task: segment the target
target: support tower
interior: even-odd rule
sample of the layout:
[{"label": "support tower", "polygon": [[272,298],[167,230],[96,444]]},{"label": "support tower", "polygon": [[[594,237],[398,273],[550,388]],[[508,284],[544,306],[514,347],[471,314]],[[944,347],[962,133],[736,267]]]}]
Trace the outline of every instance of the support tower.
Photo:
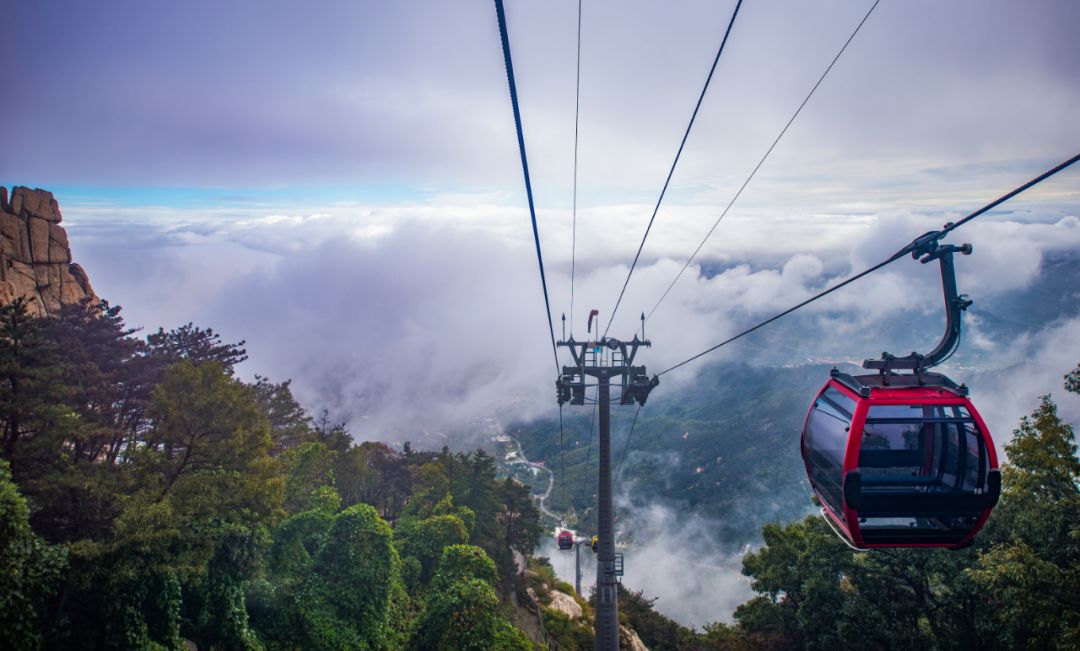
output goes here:
[{"label": "support tower", "polygon": [[617,563],[614,542],[610,425],[611,384],[613,380],[621,387],[620,404],[629,405],[636,403],[644,405],[651,390],[660,383],[657,377],[649,378],[644,366],[634,366],[633,362],[639,347],[651,347],[651,342],[636,337],[627,342],[602,336],[598,341],[575,341],[572,335],[568,340],[558,342],[558,346],[569,348],[575,365],[563,367],[563,372],[556,382],[558,404],[584,405],[585,401],[586,377],[596,378],[598,390],[597,405],[599,417],[598,542],[596,587],[597,593],[595,632],[597,651],[617,651],[619,647],[619,629],[617,611],[617,578],[622,572],[621,563]]}]

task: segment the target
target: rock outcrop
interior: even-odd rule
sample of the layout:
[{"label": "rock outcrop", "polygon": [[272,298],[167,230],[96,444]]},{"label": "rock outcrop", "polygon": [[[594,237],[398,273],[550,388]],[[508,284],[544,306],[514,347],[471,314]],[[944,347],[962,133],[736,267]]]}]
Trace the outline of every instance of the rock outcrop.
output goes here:
[{"label": "rock outcrop", "polygon": [[620,624],[619,628],[620,632],[620,638],[621,642],[620,647],[629,651],[649,651],[648,647],[644,644],[636,632],[632,629],[624,625]]},{"label": "rock outcrop", "polygon": [[77,264],[73,263],[66,231],[59,225],[62,219],[58,204],[51,192],[23,187],[14,187],[9,198],[6,187],[0,187],[0,304],[8,304],[21,296],[29,299],[30,313],[37,316],[55,314],[64,304],[75,304],[87,297],[97,300],[85,271]]},{"label": "rock outcrop", "polygon": [[573,597],[567,594],[557,590],[553,590],[550,595],[550,602],[547,607],[566,615],[571,621],[579,619],[583,616],[583,611],[581,607]]}]

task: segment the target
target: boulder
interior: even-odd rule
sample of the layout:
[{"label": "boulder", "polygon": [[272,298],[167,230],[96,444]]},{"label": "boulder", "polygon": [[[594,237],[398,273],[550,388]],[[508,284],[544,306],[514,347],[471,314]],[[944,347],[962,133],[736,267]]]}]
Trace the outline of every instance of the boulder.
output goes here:
[{"label": "boulder", "polygon": [[551,600],[547,607],[565,615],[571,620],[575,620],[580,619],[583,615],[582,608],[572,596],[557,590],[551,592]]},{"label": "boulder", "polygon": [[620,625],[620,629],[621,647],[630,651],[649,651],[648,646],[647,648],[634,630],[623,625]]},{"label": "boulder", "polygon": [[60,223],[62,219],[58,204],[52,193],[41,189],[32,189],[21,186],[13,187],[9,211],[22,217],[31,216],[53,223]]},{"label": "boulder", "polygon": [[0,212],[10,212],[9,207],[8,192],[6,186],[0,186]]}]

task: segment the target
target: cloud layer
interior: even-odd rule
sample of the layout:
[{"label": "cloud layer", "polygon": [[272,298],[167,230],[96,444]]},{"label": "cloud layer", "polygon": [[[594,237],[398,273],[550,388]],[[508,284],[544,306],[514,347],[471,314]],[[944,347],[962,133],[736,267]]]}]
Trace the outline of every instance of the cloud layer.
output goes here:
[{"label": "cloud layer", "polygon": [[[517,418],[549,414],[554,369],[535,258],[524,217],[493,202],[463,205],[478,198],[450,197],[412,206],[327,206],[312,213],[201,217],[197,211],[160,218],[151,223],[125,223],[118,213],[69,210],[77,258],[86,265],[99,292],[125,307],[130,324],[173,327],[191,320],[217,329],[233,340],[246,339],[253,358],[247,372],[294,379],[296,390],[312,409],[324,408],[349,421],[359,438],[387,436],[389,431],[448,427],[482,414],[510,409]],[[642,355],[651,371],[669,367],[888,255],[913,236],[939,226],[948,216],[901,211],[865,216],[815,237],[811,219],[776,218],[787,226],[763,241],[759,229],[734,227],[724,232],[725,254],[692,266],[645,325],[656,346]],[[931,347],[940,335],[940,291],[937,268],[905,259],[710,357],[780,364],[839,359],[856,361],[887,348],[896,352]],[[955,235],[974,244],[976,254],[958,259],[959,287],[977,300],[968,317],[968,336],[950,368],[1001,369],[1022,363],[1051,362],[1047,340],[1067,340],[1067,312],[1019,326],[1023,339],[999,342],[998,313],[1015,309],[1010,302],[1041,277],[1044,259],[1080,251],[1080,219],[1054,210],[1033,217],[1020,213],[974,222]],[[588,309],[597,307],[604,324],[627,265],[606,262],[618,245],[610,243],[582,258],[576,268],[574,335],[582,338]],[[681,259],[661,257],[639,265],[611,333],[628,338],[640,328],[639,313],[650,310],[682,265]],[[560,315],[570,307],[569,261],[551,253],[561,247],[545,245],[557,338],[561,333]],[[693,366],[665,376],[665,390],[674,391],[697,375]],[[1026,384],[1025,397],[1060,389],[1046,374]],[[1019,405],[1001,413],[996,429],[1009,428],[1029,409]],[[1072,347],[1057,344],[1059,374],[1068,370]],[[674,248],[675,241],[657,236],[658,249]],[[549,242],[559,242],[560,230],[548,228]],[[1013,382],[1010,375],[985,386]]]}]

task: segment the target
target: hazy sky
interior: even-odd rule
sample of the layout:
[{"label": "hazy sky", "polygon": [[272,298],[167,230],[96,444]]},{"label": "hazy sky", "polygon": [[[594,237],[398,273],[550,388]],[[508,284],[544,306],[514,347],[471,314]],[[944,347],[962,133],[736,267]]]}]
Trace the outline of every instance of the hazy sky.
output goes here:
[{"label": "hazy sky", "polygon": [[[4,15],[12,28],[0,42],[0,68],[8,91],[1,105],[0,182],[45,187],[59,195],[76,253],[102,295],[124,306],[133,325],[173,326],[191,319],[250,342],[256,371],[297,379],[298,392],[358,419],[376,395],[427,395],[433,384],[448,392],[456,408],[480,409],[494,396],[551,384],[542,307],[493,7],[490,2],[134,2],[13,4]],[[706,247],[702,259],[727,270],[711,280],[691,270],[650,324],[653,365],[670,363],[882,256],[916,235],[985,202],[1080,150],[1080,4],[1066,1],[883,1]],[[575,328],[588,308],[610,309],[735,3],[584,2]],[[746,0],[615,327],[629,330],[657,298],[872,3]],[[576,2],[511,2],[508,19],[556,317],[569,308]],[[1043,254],[1080,246],[1080,171],[1071,169],[957,235],[977,243],[977,254],[960,267],[967,291],[1022,290],[1039,272]],[[934,276],[907,266],[871,279],[863,289],[838,295],[823,308],[853,311],[853,322],[870,324],[915,303],[936,311]]]}]

